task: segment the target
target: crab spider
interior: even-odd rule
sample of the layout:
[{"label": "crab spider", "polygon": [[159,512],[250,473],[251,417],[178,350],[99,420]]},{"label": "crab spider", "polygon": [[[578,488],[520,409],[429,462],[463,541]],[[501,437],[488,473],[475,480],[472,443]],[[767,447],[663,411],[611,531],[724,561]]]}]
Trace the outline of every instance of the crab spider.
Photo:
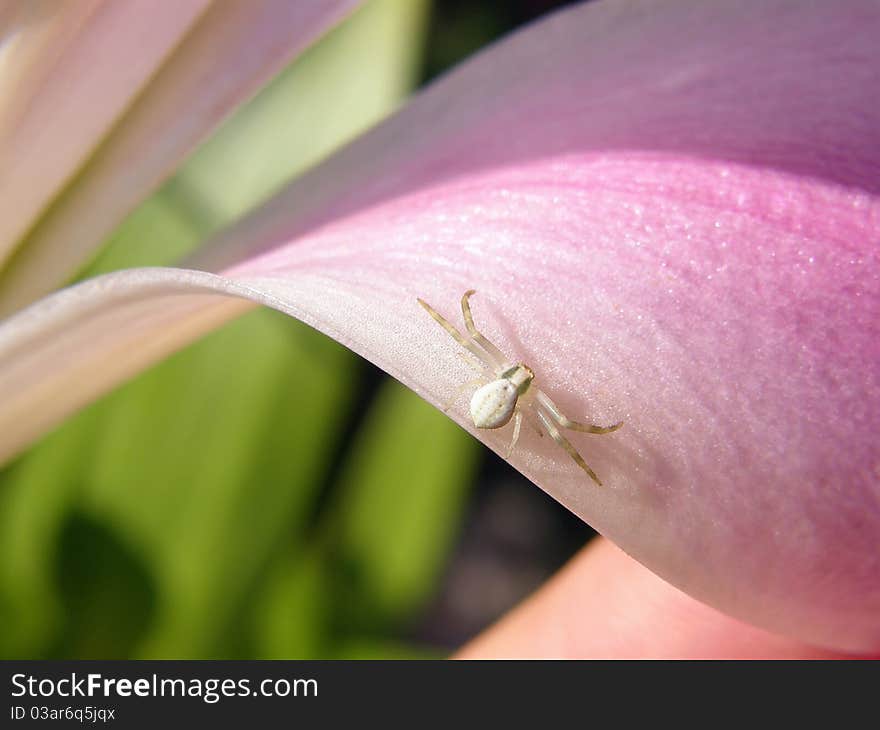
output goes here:
[{"label": "crab spider", "polygon": [[[533,384],[534,371],[523,363],[514,363],[497,347],[476,329],[468,300],[476,290],[468,290],[462,297],[461,306],[467,333],[466,337],[448,321],[421,298],[416,300],[454,339],[476,357],[483,371],[481,377],[462,386],[453,400],[465,389],[479,384],[470,401],[470,414],[475,427],[485,429],[499,429],[514,419],[512,438],[506,452],[508,459],[518,441],[524,414],[541,436],[545,430],[554,441],[568,453],[580,468],[584,470],[597,485],[601,486],[602,482],[560,430],[565,429],[595,434],[605,434],[620,429],[622,422],[606,427],[572,421],[564,415],[546,393]],[[444,409],[451,405],[451,400]]]}]

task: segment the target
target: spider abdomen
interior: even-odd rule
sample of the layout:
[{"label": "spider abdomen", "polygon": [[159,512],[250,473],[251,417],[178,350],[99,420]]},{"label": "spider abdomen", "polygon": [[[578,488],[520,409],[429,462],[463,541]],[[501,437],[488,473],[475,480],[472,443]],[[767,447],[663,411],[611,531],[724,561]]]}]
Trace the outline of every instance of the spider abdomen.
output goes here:
[{"label": "spider abdomen", "polygon": [[509,422],[515,410],[518,396],[518,389],[508,378],[501,378],[485,385],[476,390],[471,400],[470,411],[474,424],[477,428],[490,429],[501,428]]}]

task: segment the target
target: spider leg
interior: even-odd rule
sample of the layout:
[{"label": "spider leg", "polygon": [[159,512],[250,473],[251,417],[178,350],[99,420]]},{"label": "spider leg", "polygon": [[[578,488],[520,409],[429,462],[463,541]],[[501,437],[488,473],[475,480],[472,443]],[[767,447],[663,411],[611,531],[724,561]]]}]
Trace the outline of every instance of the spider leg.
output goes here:
[{"label": "spider leg", "polygon": [[541,427],[539,423],[531,411],[532,410],[525,411],[526,419],[529,424],[535,431],[540,438],[543,438],[544,432]]},{"label": "spider leg", "polygon": [[553,419],[562,427],[571,430],[595,434],[606,434],[617,430],[623,425],[623,421],[611,426],[603,427],[591,424],[586,424],[573,421],[569,419],[563,414],[552,400],[542,390],[537,390],[536,396],[539,402],[550,414]]},{"label": "spider leg", "polygon": [[469,303],[470,296],[477,292],[474,290],[468,290],[462,297],[461,304],[463,315],[467,330],[471,338],[481,346],[495,363],[500,368],[509,363],[508,358],[502,353],[500,349],[496,346],[477,330],[474,322]]},{"label": "spider leg", "polygon": [[541,409],[536,409],[538,418],[546,429],[553,440],[567,452],[572,458],[590,477],[598,486],[602,486],[602,483],[571,443],[563,436],[550,418]]},{"label": "spider leg", "polygon": [[485,372],[485,371],[494,372],[486,363],[484,360],[476,360],[472,353],[465,353],[458,350],[457,354],[463,362],[465,362],[469,367],[478,369]]},{"label": "spider leg", "polygon": [[495,363],[490,359],[487,360],[487,355],[476,346],[471,338],[466,338],[448,321],[421,298],[417,298],[418,303],[461,345],[468,350],[482,362],[486,363],[489,368],[494,367]]},{"label": "spider leg", "polygon": [[521,411],[517,409],[514,419],[514,426],[512,439],[505,453],[505,459],[509,459],[517,442],[518,442],[523,416]]}]

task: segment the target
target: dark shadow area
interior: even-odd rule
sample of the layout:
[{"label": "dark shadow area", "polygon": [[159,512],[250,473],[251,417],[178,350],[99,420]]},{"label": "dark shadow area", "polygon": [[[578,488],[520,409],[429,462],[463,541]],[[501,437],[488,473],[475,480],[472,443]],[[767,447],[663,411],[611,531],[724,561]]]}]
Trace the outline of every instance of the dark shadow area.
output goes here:
[{"label": "dark shadow area", "polygon": [[153,580],[138,556],[105,525],[84,514],[73,514],[64,525],[58,542],[56,563],[57,581],[64,623],[58,634],[58,641],[49,653],[50,658],[77,659],[129,659],[149,624],[154,611],[156,599]]},{"label": "dark shadow area", "polygon": [[493,2],[474,2],[470,0],[444,0],[434,3],[427,35],[420,86],[423,86],[482,48],[492,39],[497,39],[517,28],[535,20],[541,16],[564,7],[577,4],[577,0],[497,0]]}]

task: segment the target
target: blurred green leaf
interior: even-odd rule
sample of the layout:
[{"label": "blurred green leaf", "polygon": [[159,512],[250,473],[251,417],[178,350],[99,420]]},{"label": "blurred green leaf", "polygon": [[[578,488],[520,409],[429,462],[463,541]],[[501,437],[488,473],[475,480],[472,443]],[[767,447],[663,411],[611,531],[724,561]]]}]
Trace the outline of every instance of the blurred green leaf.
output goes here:
[{"label": "blurred green leaf", "polygon": [[207,216],[193,207],[188,207],[185,201],[176,194],[173,186],[165,186],[137,208],[112,235],[97,258],[83,274],[82,278],[128,267],[170,265],[196,247],[202,238],[202,231],[210,227]]},{"label": "blurred green leaf", "polygon": [[384,382],[345,467],[337,497],[334,529],[339,531],[341,559],[359,592],[344,604],[359,612],[374,611],[383,620],[400,620],[412,614],[430,595],[456,535],[466,494],[473,477],[479,445],[450,419],[395,381]]},{"label": "blurred green leaf", "polygon": [[217,224],[225,224],[265,198],[293,175],[315,163],[386,116],[415,84],[429,6],[425,0],[374,0],[365,4],[272,82],[265,92],[232,118],[195,154],[171,184],[192,200],[201,202],[202,208],[211,210]]},{"label": "blurred green leaf", "polygon": [[278,546],[287,529],[303,529],[320,485],[320,476],[331,461],[336,438],[352,393],[353,355],[277,313],[254,312],[144,375],[107,403],[106,427],[87,480],[94,509],[137,541],[153,562],[162,594],[157,621],[141,652],[148,656],[201,656],[222,642],[222,633],[263,563]]},{"label": "blurred green leaf", "polygon": [[332,658],[341,659],[364,660],[427,660],[444,658],[445,653],[431,648],[414,646],[403,642],[365,637],[349,640],[340,645],[334,653]]},{"label": "blurred green leaf", "polygon": [[90,460],[97,426],[97,409],[93,406],[49,435],[31,454],[6,469],[0,482],[0,617],[4,630],[0,631],[0,650],[4,657],[32,658],[46,653],[63,619],[53,579],[58,537],[67,515],[77,503],[82,466]]},{"label": "blurred green leaf", "polygon": [[301,547],[284,555],[267,577],[260,591],[254,598],[254,609],[251,616],[255,659],[321,659],[328,643],[330,628],[328,622],[331,606],[329,579],[330,569],[323,551],[313,548],[307,552]]}]

